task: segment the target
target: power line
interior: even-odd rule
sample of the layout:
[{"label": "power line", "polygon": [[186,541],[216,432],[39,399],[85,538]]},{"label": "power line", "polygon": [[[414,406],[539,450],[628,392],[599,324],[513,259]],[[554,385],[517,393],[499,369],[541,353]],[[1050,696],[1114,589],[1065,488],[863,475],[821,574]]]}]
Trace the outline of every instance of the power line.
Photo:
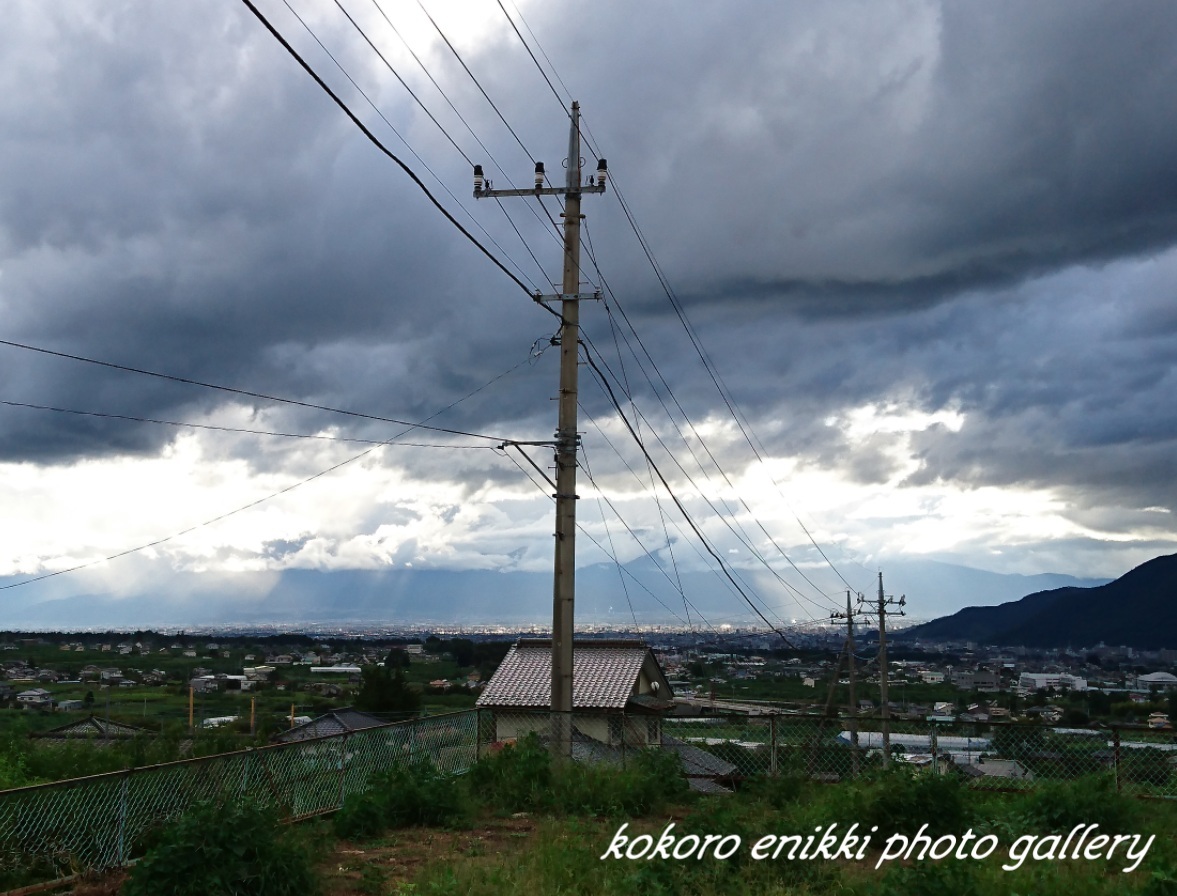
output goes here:
[{"label": "power line", "polygon": [[[378,0],[370,0],[390,28],[471,136],[506,178],[513,185],[510,176],[471,126],[419,56],[397,28]],[[540,271],[541,281],[546,279],[546,273],[529,245],[522,235],[505,206],[498,204],[522,244]],[[473,164],[465,153],[462,153],[468,164]],[[433,116],[426,110],[427,114],[436,122]],[[418,103],[425,107],[418,98]]]},{"label": "power line", "polygon": [[[368,95],[300,14],[293,8],[288,0],[283,0],[284,4],[301,25],[391,131],[405,146],[412,155],[464,212],[467,216],[499,252],[503,253],[514,266],[522,272],[521,267],[470,212],[463,206],[455,195]],[[465,157],[460,148],[454,143],[456,149]],[[449,139],[449,134],[442,130]]]},{"label": "power line", "polygon": [[773,630],[787,646],[794,647],[789,640],[764,614],[755,604],[741,586],[728,567],[703,534],[673,491],[665,477],[660,471],[626,417],[610,386],[594,360],[591,353],[586,351],[585,358],[590,367],[597,373],[622,421],[641,451],[648,459],[656,474],[678,509],[707,551],[719,565],[724,574],[731,582],[739,594],[769,628]]},{"label": "power line", "polygon": [[[571,98],[571,92],[563,81],[558,72],[543,48],[534,32],[531,28],[519,7],[513,1],[511,4],[517,15],[532,38],[544,59],[569,99]],[[564,100],[558,96],[562,106],[564,105]]]},{"label": "power line", "polygon": [[[73,409],[0,399],[0,405],[74,415],[203,430],[307,440],[315,440],[383,446],[392,444],[385,441],[332,435],[282,432],[175,421],[118,414]],[[482,445],[436,444],[396,442],[395,447],[474,449],[484,450],[490,446]]]},{"label": "power line", "polygon": [[530,296],[534,295],[534,291],[509,269],[465,228],[436,198],[415,172],[380,141],[360,120],[350,108],[326,83],[265,17],[250,0],[241,1],[304,70],[376,147],[407,174],[433,204],[460,233],[522,290]]},{"label": "power line", "polygon": [[470,158],[421,100],[395,68],[373,42],[364,30],[356,21],[339,0],[334,0],[335,4],[358,32],[368,45],[376,54],[418,105],[438,128],[454,148],[466,161],[469,166],[473,167],[474,163]]},{"label": "power line", "polygon": [[[417,4],[444,43],[523,151],[532,162],[536,161],[534,156],[477,78],[444,32],[420,0],[417,0]],[[537,199],[554,230],[553,234],[559,242],[559,226],[543,202],[543,197],[539,195]],[[495,161],[496,166],[502,171],[514,189],[514,184],[501,166]],[[542,221],[530,204],[529,208],[542,225]]]},{"label": "power line", "polygon": [[[641,348],[644,355],[656,374],[666,393],[680,414],[696,440],[727,485],[734,490],[734,484],[710,449],[680,402],[643,341],[619,300],[601,271],[594,254],[591,250],[591,237],[588,241],[590,247],[589,256],[600,278],[607,296],[612,298],[634,338]],[[710,474],[700,461],[683,432],[674,421],[674,416],[662,398],[656,385],[643,364],[641,359],[629,344],[629,339],[622,334],[639,367],[652,389],[654,395],[662,406],[676,432],[704,475],[710,478]],[[827,595],[800,569],[758,519],[744,500],[736,495],[739,501],[760,530],[772,545],[791,567],[820,595],[829,599]],[[744,542],[758,559],[764,564],[783,585],[807,600],[810,600],[783,580],[759,554],[751,545],[745,533]],[[611,305],[606,300],[605,305],[606,312],[609,317],[612,331],[616,342],[616,331],[613,327],[613,314]],[[818,606],[823,615],[828,612],[828,608],[819,606],[816,602],[810,601],[814,606]],[[640,415],[640,411],[633,404],[635,415]],[[659,438],[656,431],[652,428],[655,438]],[[586,235],[588,230],[586,226]]]},{"label": "power line", "polygon": [[[645,421],[650,428],[655,440],[666,452],[671,461],[695,488],[706,503],[716,514],[736,539],[745,546],[754,558],[759,561],[780,584],[799,599],[807,602],[817,607],[824,614],[829,610],[810,598],[782,577],[779,572],[771,566],[752,542],[750,537],[729,507],[720,508],[708,498],[698,486],[694,479],[675,455],[663,441],[656,428],[652,426],[636,405],[632,405],[635,413],[635,422]],[[675,427],[692,457],[699,466],[702,473],[710,479],[709,474],[699,461],[689,443],[671,419]],[[712,456],[712,460],[716,465],[728,486],[734,490],[734,486],[723,471],[716,460]],[[631,427],[631,431],[640,444],[640,437],[626,419],[626,427]],[[796,571],[812,586],[816,588],[803,573],[793,564]],[[595,349],[590,339],[585,338],[586,349]],[[752,512],[741,499],[741,503],[751,516]],[[610,388],[607,397],[614,401]],[[781,551],[784,557],[792,563],[791,559]],[[696,437],[702,444],[702,440],[696,432]]]},{"label": "power line", "polygon": [[[601,507],[603,492],[597,487],[598,499],[598,508],[605,531],[607,541],[614,556],[616,556],[616,549],[606,515]],[[621,571],[621,566],[618,562],[617,567],[622,590],[628,605],[636,628],[638,624],[636,615],[630,595],[625,583],[624,575]],[[582,444],[581,456],[583,460],[587,478],[595,487],[586,449]]]},{"label": "power line", "polygon": [[[0,345],[131,373],[267,401],[344,415],[352,417],[454,435],[458,435],[500,442],[505,440],[500,436],[488,435],[412,422],[394,418],[375,415],[274,396],[259,392],[231,387],[91,358],[30,345],[13,341],[0,339]],[[496,377],[496,381],[506,374]]]},{"label": "power line", "polygon": [[0,591],[13,589],[77,571],[120,558],[167,543],[192,532],[212,525],[295,490],[359,460],[415,429],[435,429],[425,425],[427,421],[439,416],[493,384],[511,371],[507,371],[432,414],[419,424],[409,424],[405,430],[380,443],[312,475],[263,497],[167,536],[117,553],[60,570],[1,586]]},{"label": "power line", "polygon": [[564,109],[564,100],[554,86],[543,68],[539,63],[527,42],[522,35],[500,0],[496,0],[500,9],[511,25],[514,32],[527,51],[532,60],[560,105]]},{"label": "power line", "polygon": [[[620,190],[616,190],[619,202],[630,226],[638,240],[662,287],[686,331],[691,342],[717,390],[732,416],[737,426],[741,431],[757,459],[763,465],[764,459],[745,430],[746,418],[742,420],[740,415],[734,405],[734,401],[710,359],[701,345],[693,328],[686,317],[684,310],[674,294],[669,282],[657,261],[652,250],[638,226],[626,201]],[[510,24],[514,32],[562,108],[564,107],[564,100],[552,83],[543,67],[539,62],[528,43],[503,5],[501,0],[495,0]],[[852,587],[833,564],[801,520],[794,512],[794,518],[805,533],[810,542],[818,551],[826,563],[848,587]],[[779,546],[763,526],[757,521],[760,528],[795,570],[820,594],[825,596],[821,589],[814,585]],[[528,25],[528,29],[548,64],[567,92],[567,88],[557,70],[533,32]],[[593,147],[587,125],[582,128],[585,135],[585,139],[590,149],[599,156],[600,152]],[[593,259],[593,264],[604,285],[604,278],[590,248],[589,256]],[[710,452],[703,441],[696,432],[696,436],[710,457]],[[727,481],[727,476],[723,472],[721,467],[716,463],[717,468]],[[774,480],[775,485],[779,491],[779,487]],[[670,392],[668,384],[667,391]]]},{"label": "power line", "polygon": [[[579,521],[576,529],[587,538],[613,562],[622,574],[627,576],[637,585],[648,594],[673,617],[694,632],[694,628],[689,621],[685,620],[660,599],[657,595],[617,558],[616,554],[599,542]],[[535,481],[531,473],[526,470],[513,456],[507,455],[512,461],[537,489],[549,497],[544,486]],[[702,615],[696,607],[695,612],[719,639],[723,637]],[[618,519],[625,525],[624,521],[619,515]]]}]

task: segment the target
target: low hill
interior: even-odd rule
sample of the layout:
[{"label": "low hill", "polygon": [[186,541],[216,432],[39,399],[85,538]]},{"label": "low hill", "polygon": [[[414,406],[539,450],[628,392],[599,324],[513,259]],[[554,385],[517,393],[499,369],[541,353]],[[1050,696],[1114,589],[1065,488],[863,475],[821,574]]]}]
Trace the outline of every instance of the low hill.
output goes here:
[{"label": "low hill", "polygon": [[1067,587],[1033,593],[1015,601],[991,607],[971,607],[940,619],[908,629],[896,636],[903,639],[964,640],[993,644],[1041,647],[1092,646],[1099,643],[1143,649],[1177,647],[1177,554],[1154,558],[1108,584],[1089,588]]}]

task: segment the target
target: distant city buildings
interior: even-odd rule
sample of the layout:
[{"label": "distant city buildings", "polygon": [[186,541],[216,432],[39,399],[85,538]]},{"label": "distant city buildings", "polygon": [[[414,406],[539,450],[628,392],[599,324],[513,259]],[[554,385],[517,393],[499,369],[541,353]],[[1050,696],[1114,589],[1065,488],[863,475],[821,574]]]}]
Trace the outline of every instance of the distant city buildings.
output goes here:
[{"label": "distant city buildings", "polygon": [[1029,693],[1039,690],[1059,690],[1086,691],[1088,687],[1087,680],[1067,673],[1057,672],[1047,672],[1039,673],[1021,672],[1018,683],[1018,690],[1024,693]]}]

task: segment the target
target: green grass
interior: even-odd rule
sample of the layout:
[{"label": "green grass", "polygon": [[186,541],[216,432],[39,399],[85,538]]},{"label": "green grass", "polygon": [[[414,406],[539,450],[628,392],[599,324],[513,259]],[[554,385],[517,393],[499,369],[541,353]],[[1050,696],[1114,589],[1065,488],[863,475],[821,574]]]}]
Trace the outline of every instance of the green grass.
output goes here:
[{"label": "green grass", "polygon": [[[866,776],[862,781],[829,786],[789,778],[752,781],[735,796],[716,797],[681,794],[647,807],[628,804],[629,812],[580,812],[551,796],[563,789],[579,789],[570,779],[590,780],[600,771],[575,766],[557,771],[541,793],[525,794],[541,817],[534,830],[518,847],[440,857],[385,892],[516,896],[520,893],[599,894],[751,894],[847,894],[1001,896],[1016,893],[1048,896],[1177,895],[1177,805],[1144,803],[1119,796],[1098,782],[1079,781],[1016,796],[987,794],[963,789],[951,778],[913,777],[903,770]],[[1125,860],[1026,860],[1015,870],[1008,850],[1019,836],[1066,832],[1081,819],[1128,833],[1158,836],[1144,861],[1132,872],[1124,873]],[[751,846],[764,835],[804,834],[836,822],[843,831],[852,821],[880,826],[862,861],[752,859]],[[601,859],[622,823],[630,837],[648,834],[656,840],[671,823],[673,834],[736,834],[742,845],[729,859]],[[972,830],[975,836],[993,835],[1001,845],[990,858],[889,861],[876,868],[886,836],[898,830],[912,835],[927,822],[932,837]],[[504,792],[490,790],[480,810],[493,813],[501,804]]]}]

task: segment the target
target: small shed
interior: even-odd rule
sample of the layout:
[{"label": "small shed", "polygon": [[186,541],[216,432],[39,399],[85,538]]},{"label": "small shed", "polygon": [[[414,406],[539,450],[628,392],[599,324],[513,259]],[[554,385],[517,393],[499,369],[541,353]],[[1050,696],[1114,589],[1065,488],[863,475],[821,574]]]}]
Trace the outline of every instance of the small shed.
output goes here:
[{"label": "small shed", "polygon": [[99,741],[126,740],[145,735],[151,735],[155,733],[145,728],[118,722],[91,714],[88,718],[71,722],[49,730],[32,734],[32,738],[51,741]]},{"label": "small shed", "polygon": [[[651,648],[641,640],[574,640],[573,655],[573,729],[595,741],[612,746],[640,746],[661,744],[661,716],[674,705],[673,691]],[[532,731],[546,733],[551,699],[551,639],[521,639],[514,644],[476,702],[480,709],[493,709],[495,740],[513,740]]]},{"label": "small shed", "polygon": [[365,729],[388,725],[388,721],[352,708],[344,708],[330,712],[285,731],[271,738],[273,743],[289,743],[345,734]]}]

